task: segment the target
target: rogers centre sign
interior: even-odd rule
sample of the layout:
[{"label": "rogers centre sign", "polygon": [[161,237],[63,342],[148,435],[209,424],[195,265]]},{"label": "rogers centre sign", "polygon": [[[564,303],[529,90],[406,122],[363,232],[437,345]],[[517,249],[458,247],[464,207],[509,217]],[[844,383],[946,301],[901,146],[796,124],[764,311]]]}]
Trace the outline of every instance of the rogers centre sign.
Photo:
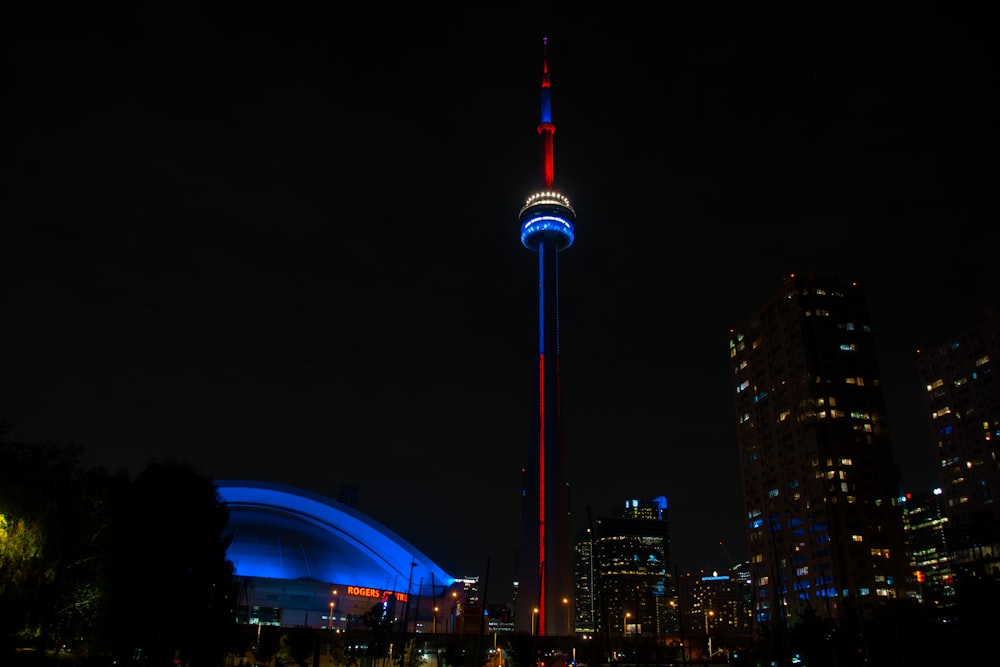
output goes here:
[{"label": "rogers centre sign", "polygon": [[[383,598],[394,593],[391,591],[372,588],[353,586],[347,586],[347,594],[357,596],[372,598]],[[395,593],[396,600],[407,602],[408,594],[404,593]]]}]

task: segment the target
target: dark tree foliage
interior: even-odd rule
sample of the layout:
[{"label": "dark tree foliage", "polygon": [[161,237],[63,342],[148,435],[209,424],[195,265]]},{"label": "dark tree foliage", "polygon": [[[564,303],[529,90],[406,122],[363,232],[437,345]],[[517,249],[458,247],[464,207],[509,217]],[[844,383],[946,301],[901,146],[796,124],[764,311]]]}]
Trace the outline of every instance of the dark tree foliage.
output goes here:
[{"label": "dark tree foliage", "polygon": [[385,603],[375,603],[363,617],[364,623],[369,630],[368,655],[374,658],[382,658],[387,656],[392,639],[392,629],[395,617],[395,600],[394,596],[389,596]]},{"label": "dark tree foliage", "polygon": [[0,656],[9,655],[15,645],[32,646],[40,651],[63,645],[73,646],[81,638],[89,637],[98,623],[103,602],[102,573],[107,522],[106,501],[115,483],[122,484],[124,479],[113,480],[101,470],[84,471],[79,464],[84,449],[77,445],[61,445],[45,442],[18,442],[9,437],[10,427],[0,424]]},{"label": "dark tree foliage", "polygon": [[258,633],[252,646],[252,653],[256,661],[260,664],[269,664],[279,651],[281,639],[283,635],[280,627],[269,625],[264,626],[257,626]]},{"label": "dark tree foliage", "polygon": [[356,667],[359,661],[356,655],[348,649],[344,634],[338,633],[329,638],[329,656],[333,664],[339,667]]},{"label": "dark tree foliage", "polygon": [[220,500],[214,482],[184,462],[153,462],[116,498],[112,511],[112,548],[109,560],[107,623],[101,641],[118,659],[147,659],[153,664],[170,664],[175,658],[193,667],[217,664],[233,641],[235,632],[236,585],[232,563],[226,560],[228,509]]},{"label": "dark tree foliage", "polygon": [[317,634],[308,629],[301,627],[287,629],[280,637],[276,659],[277,665],[299,665],[304,666],[312,664],[312,658],[317,649]]}]

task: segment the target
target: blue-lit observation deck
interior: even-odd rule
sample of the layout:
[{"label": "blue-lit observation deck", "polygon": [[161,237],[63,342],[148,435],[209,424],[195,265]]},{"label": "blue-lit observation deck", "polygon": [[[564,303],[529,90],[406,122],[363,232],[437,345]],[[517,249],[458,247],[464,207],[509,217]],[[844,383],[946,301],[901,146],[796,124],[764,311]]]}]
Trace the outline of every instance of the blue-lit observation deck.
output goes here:
[{"label": "blue-lit observation deck", "polygon": [[540,244],[547,238],[555,238],[556,250],[562,250],[572,245],[574,238],[574,225],[576,214],[567,197],[551,189],[532,194],[519,212],[519,220],[521,227],[521,242],[528,249],[537,252]]}]

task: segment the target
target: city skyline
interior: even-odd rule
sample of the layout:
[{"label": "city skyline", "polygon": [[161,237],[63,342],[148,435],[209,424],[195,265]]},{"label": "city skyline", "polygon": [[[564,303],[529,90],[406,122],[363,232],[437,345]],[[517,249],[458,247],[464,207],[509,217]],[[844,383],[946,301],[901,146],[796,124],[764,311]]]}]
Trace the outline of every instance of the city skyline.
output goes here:
[{"label": "city skyline", "polygon": [[[12,19],[8,222],[2,244],[1,415],[21,438],[83,444],[89,464],[138,471],[150,459],[187,459],[218,479],[258,479],[290,484],[335,498],[342,483],[359,485],[358,509],[411,541],[455,576],[491,572],[491,597],[512,579],[520,518],[520,483],[529,423],[536,257],[523,249],[515,230],[518,202],[536,186],[538,43],[542,35],[535,4],[392,12],[349,3],[320,16],[294,10],[96,15],[80,8],[20,9]],[[999,234],[992,224],[998,108],[994,44],[979,17],[916,9],[905,18],[848,8],[759,14],[742,7],[723,20],[704,8],[672,8],[656,22],[639,6],[563,8],[553,2],[552,57],[559,129],[559,179],[579,213],[576,244],[560,268],[564,421],[575,528],[631,498],[667,497],[672,557],[681,570],[720,569],[746,556],[728,356],[727,332],[780,286],[785,274],[809,271],[857,281],[867,289],[894,450],[905,482],[917,491],[934,484],[934,463],[914,352],[965,330],[999,297],[991,262]]]}]

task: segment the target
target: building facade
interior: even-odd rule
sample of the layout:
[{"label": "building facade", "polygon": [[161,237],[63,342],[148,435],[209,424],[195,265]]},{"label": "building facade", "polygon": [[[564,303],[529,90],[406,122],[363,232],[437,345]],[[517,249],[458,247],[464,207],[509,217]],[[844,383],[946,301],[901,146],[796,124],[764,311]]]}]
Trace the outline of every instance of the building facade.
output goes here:
[{"label": "building facade", "polygon": [[670,543],[666,499],[662,496],[652,500],[627,500],[623,506],[612,511],[610,516],[596,520],[590,547],[596,594],[594,618],[597,631],[606,637],[620,634],[624,636],[642,635],[660,638],[676,632],[677,606],[674,578],[670,569]]},{"label": "building facade", "polygon": [[831,278],[795,275],[787,277],[782,288],[730,334],[729,349],[756,624],[783,623],[808,610],[826,618],[839,618],[849,605],[862,612],[890,599],[914,596],[905,543],[897,467],[894,461],[866,299],[863,288]]},{"label": "building facade", "polygon": [[947,520],[941,488],[930,491],[916,494],[907,493],[903,498],[904,520],[909,550],[910,562],[916,581],[919,599],[944,614],[955,605],[955,581],[951,566],[945,528]]},{"label": "building facade", "polygon": [[578,532],[574,544],[575,617],[575,632],[579,635],[589,635],[597,631],[597,613],[595,587],[595,576],[593,551],[594,543],[591,528]]},{"label": "building facade", "polygon": [[682,626],[680,635],[692,649],[692,654],[700,654],[703,650],[706,658],[730,657],[737,647],[745,646],[750,642],[752,623],[752,592],[745,563],[735,566],[726,572],[688,574],[679,578],[679,604]]},{"label": "building facade", "polygon": [[951,567],[960,579],[973,580],[984,577],[1000,577],[1000,468],[1000,379],[995,371],[1000,360],[1000,307],[989,306],[979,324],[939,346],[918,354],[917,365],[925,390],[925,402],[937,459],[947,525],[945,531],[952,562]]}]

